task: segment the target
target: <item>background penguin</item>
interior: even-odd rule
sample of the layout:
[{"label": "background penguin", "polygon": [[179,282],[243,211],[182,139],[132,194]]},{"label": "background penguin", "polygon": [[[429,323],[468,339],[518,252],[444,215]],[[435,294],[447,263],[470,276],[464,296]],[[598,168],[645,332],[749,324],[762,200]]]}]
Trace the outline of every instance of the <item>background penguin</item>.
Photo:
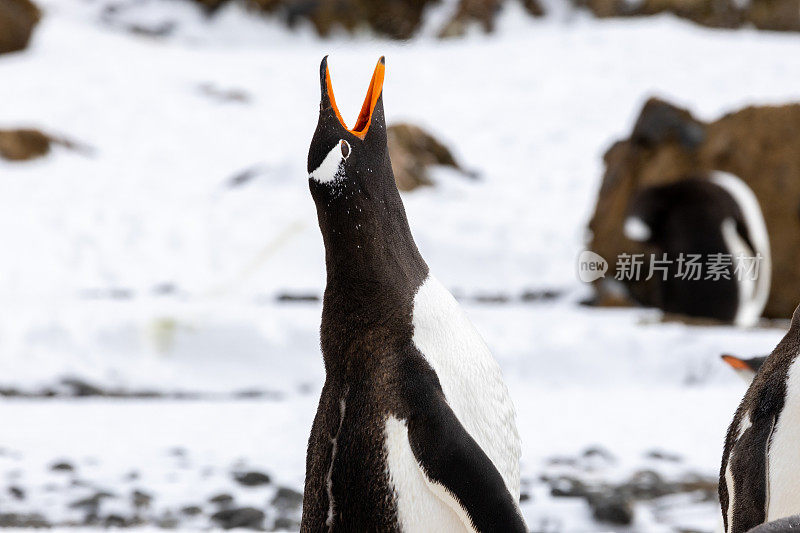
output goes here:
[{"label": "background penguin", "polygon": [[[761,315],[769,295],[771,276],[771,260],[768,233],[758,201],[748,186],[739,178],[723,172],[714,172],[707,176],[686,179],[678,182],[644,189],[632,201],[624,228],[625,236],[632,240],[653,245],[671,261],[667,279],[661,282],[661,308],[666,312],[712,318],[745,326],[755,324]],[[700,254],[703,267],[700,280],[679,279],[677,259],[682,254]],[[727,270],[729,279],[706,280],[707,266],[710,254],[730,254],[733,264]],[[733,274],[737,256],[754,257],[760,253],[762,258],[758,266],[758,276],[756,280]]]},{"label": "background penguin", "polygon": [[762,523],[800,513],[800,408],[800,311],[799,307],[794,313],[789,331],[766,360],[747,391],[728,430],[720,472],[719,493],[726,533],[743,533]]},{"label": "background penguin", "polygon": [[750,358],[742,358],[728,354],[723,354],[721,357],[728,365],[732,367],[737,374],[748,383],[752,382],[756,374],[767,358],[767,356],[758,356]]},{"label": "background penguin", "polygon": [[355,127],[347,129],[335,104],[326,58],[320,68],[322,93],[319,120],[308,154],[309,185],[316,206],[326,254],[327,282],[324,297],[320,339],[327,374],[308,445],[302,531],[474,531],[521,532],[526,530],[519,508],[519,459],[521,451],[513,407],[499,368],[488,348],[449,292],[432,277],[414,242],[395,182],[388,153],[382,94],[384,59],[380,58]]}]

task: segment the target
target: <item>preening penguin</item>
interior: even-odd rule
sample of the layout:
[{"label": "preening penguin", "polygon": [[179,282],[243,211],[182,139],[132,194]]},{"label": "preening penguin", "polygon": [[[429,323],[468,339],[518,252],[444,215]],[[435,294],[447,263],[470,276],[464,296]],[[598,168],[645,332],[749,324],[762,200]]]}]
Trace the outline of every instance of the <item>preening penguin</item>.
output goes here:
[{"label": "preening penguin", "polygon": [[[712,318],[745,326],[753,325],[759,319],[768,299],[771,281],[771,257],[768,233],[758,201],[749,187],[737,177],[723,172],[713,172],[707,175],[685,179],[674,183],[644,189],[632,199],[623,230],[627,238],[655,246],[671,261],[667,278],[661,282],[661,308],[666,312]],[[682,253],[685,259],[691,255],[698,256],[703,266],[716,254],[724,254],[730,263],[725,268],[725,276],[718,279],[710,278],[704,269],[697,280],[692,276],[679,276],[678,258]],[[757,258],[757,262],[751,259],[752,273],[736,272],[737,258]]]},{"label": "preening penguin", "polygon": [[727,433],[720,474],[719,493],[726,533],[743,533],[760,524],[800,513],[800,362],[797,357],[800,352],[800,306],[794,313],[789,331],[766,360],[747,391],[736,413]]},{"label": "preening penguin", "polygon": [[526,530],[518,505],[520,446],[513,407],[499,368],[488,348],[452,296],[431,275],[414,242],[392,172],[387,145],[382,92],[385,65],[382,57],[375,69],[361,112],[352,130],[346,126],[336,105],[326,58],[320,66],[321,96],[319,120],[308,154],[309,183],[325,247],[327,275],[320,340],[327,375],[308,445],[302,531],[440,531],[521,532]]}]

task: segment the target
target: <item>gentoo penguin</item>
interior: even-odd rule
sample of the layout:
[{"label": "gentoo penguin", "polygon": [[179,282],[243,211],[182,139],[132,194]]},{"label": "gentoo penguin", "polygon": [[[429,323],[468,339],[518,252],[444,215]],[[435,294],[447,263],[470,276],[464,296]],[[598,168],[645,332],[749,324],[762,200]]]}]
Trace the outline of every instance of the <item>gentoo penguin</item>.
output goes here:
[{"label": "gentoo penguin", "polygon": [[[771,279],[771,259],[768,233],[758,201],[750,188],[739,178],[731,174],[716,171],[704,176],[688,178],[674,183],[644,189],[633,198],[622,230],[628,239],[653,245],[658,250],[657,259],[665,252],[669,261],[666,281],[661,272],[654,272],[661,284],[661,307],[665,312],[712,318],[745,326],[754,325],[761,316],[769,295]],[[757,276],[735,271],[738,262],[747,265],[736,257],[755,258],[759,253],[761,258],[756,265]],[[730,265],[722,267],[725,276],[710,275],[708,264],[714,260],[714,254],[725,254]],[[683,263],[683,272],[679,271],[681,253],[685,260],[699,255],[699,279]],[[689,274],[682,279],[680,273]]]},{"label": "gentoo penguin", "polygon": [[800,529],[800,514],[784,518],[763,524],[749,530],[748,533],[797,533]]},{"label": "gentoo penguin", "polygon": [[759,524],[800,513],[800,358],[800,306],[794,313],[789,331],[766,360],[754,379],[739,406],[727,433],[720,472],[719,493],[726,533],[743,533]]},{"label": "gentoo penguin", "polygon": [[309,187],[316,206],[325,249],[327,276],[322,315],[321,341],[326,377],[308,445],[302,531],[521,532],[526,530],[518,505],[520,485],[519,462],[521,450],[515,419],[515,412],[497,362],[454,298],[430,273],[415,244],[395,182],[388,153],[382,93],[385,66],[383,57],[377,64],[360,114],[353,128],[345,126],[335,102],[326,57],[320,66],[321,102],[318,123],[308,154]]},{"label": "gentoo penguin", "polygon": [[767,358],[767,356],[759,356],[748,358],[742,358],[728,354],[723,354],[721,357],[728,365],[732,367],[737,374],[748,383],[752,382],[756,374]]}]

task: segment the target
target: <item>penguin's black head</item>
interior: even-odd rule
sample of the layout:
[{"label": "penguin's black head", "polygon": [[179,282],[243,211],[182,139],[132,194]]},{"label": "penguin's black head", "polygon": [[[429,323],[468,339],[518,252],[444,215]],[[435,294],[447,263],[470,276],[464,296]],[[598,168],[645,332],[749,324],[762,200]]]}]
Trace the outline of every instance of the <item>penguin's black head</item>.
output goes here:
[{"label": "penguin's black head", "polygon": [[386,131],[382,95],[385,65],[383,56],[377,63],[359,115],[353,128],[347,127],[337,107],[332,87],[326,56],[322,61],[320,68],[321,101],[318,123],[308,154],[308,169],[311,192],[319,207],[321,202],[328,207],[332,198],[366,196],[378,197],[383,189],[396,187],[388,155]]}]

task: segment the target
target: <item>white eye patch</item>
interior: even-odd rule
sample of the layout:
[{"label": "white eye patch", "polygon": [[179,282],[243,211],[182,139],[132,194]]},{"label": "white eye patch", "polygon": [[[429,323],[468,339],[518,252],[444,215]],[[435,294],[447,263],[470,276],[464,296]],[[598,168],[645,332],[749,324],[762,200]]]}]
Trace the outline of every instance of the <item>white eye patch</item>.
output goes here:
[{"label": "white eye patch", "polygon": [[351,153],[351,148],[349,144],[346,140],[340,140],[331,150],[326,156],[320,165],[309,174],[310,178],[320,183],[331,183],[336,181],[342,177],[342,171],[341,164],[348,159]]}]

